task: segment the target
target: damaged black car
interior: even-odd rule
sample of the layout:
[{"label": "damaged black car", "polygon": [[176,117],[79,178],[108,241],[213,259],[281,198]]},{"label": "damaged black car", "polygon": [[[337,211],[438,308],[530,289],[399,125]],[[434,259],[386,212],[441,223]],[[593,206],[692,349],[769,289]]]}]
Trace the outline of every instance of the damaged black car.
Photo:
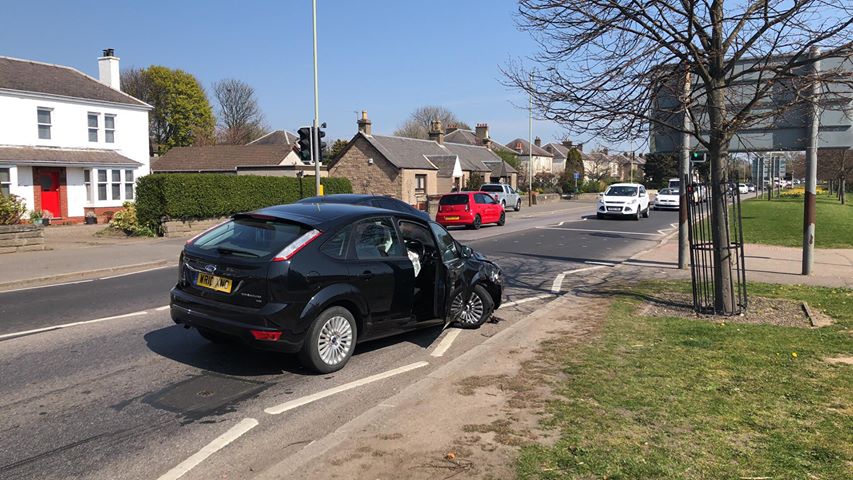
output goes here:
[{"label": "damaged black car", "polygon": [[322,374],[338,370],[348,362],[356,344],[421,328],[452,323],[462,328],[476,328],[486,322],[500,305],[502,296],[501,268],[470,248],[459,244],[443,227],[418,215],[372,207],[329,203],[325,204],[295,204],[271,207],[238,215],[188,241],[180,257],[178,282],[171,292],[171,316],[176,323],[196,328],[203,337],[214,342],[239,340],[255,348],[296,353],[305,366]]}]

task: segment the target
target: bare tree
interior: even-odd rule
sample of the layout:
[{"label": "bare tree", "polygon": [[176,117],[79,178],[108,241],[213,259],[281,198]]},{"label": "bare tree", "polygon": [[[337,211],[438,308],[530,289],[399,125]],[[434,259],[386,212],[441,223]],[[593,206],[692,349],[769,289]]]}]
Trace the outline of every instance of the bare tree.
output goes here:
[{"label": "bare tree", "polygon": [[[598,135],[615,142],[645,137],[653,127],[691,135],[709,154],[713,189],[712,222],[715,304],[717,313],[731,314],[735,308],[731,291],[729,242],[724,200],[729,143],[737,131],[769,122],[794,108],[794,114],[809,114],[803,101],[810,97],[815,82],[851,82],[849,77],[838,71],[812,71],[816,61],[846,56],[853,45],[853,4],[847,0],[645,0],[519,0],[520,27],[530,32],[539,45],[538,53],[530,59],[537,67],[531,70],[516,62],[504,68],[508,83],[531,94],[536,107],[545,118],[559,122],[575,133]],[[677,100],[670,107],[657,101],[666,95]],[[686,124],[673,120],[684,116],[684,105],[691,109]],[[652,115],[669,107],[668,115]],[[820,53],[812,53],[815,46],[824,48]]]},{"label": "bare tree", "polygon": [[246,83],[237,79],[226,79],[214,83],[213,88],[218,107],[217,114],[218,119],[217,139],[218,143],[243,145],[263,135],[268,130],[264,124],[264,117],[256,98],[254,89]]},{"label": "bare tree", "polygon": [[433,121],[440,120],[444,128],[453,127],[470,130],[470,126],[461,120],[452,112],[444,107],[432,105],[417,108],[409,117],[393,134],[399,136],[413,138],[427,139],[430,128]]}]

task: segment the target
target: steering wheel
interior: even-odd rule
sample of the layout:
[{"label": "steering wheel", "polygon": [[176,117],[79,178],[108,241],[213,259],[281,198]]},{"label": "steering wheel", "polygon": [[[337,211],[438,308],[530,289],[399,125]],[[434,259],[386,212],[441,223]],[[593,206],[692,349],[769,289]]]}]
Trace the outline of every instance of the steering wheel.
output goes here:
[{"label": "steering wheel", "polygon": [[425,252],[424,245],[420,241],[416,240],[405,240],[405,244],[408,249],[414,252],[423,258]]}]

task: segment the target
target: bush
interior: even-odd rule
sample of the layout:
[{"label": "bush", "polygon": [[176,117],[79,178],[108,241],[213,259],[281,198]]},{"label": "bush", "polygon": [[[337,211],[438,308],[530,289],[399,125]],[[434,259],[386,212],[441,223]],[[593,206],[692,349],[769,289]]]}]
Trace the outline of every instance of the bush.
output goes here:
[{"label": "bush", "polygon": [[585,193],[598,193],[604,191],[606,186],[603,182],[589,179],[579,185],[580,192]]},{"label": "bush", "polygon": [[0,225],[13,225],[19,223],[21,218],[27,210],[25,200],[17,195],[11,195],[7,196],[0,193]]},{"label": "bush", "polygon": [[119,230],[130,236],[154,236],[154,230],[147,226],[139,225],[136,206],[133,202],[127,201],[123,203],[123,209],[113,214],[109,224],[110,228]]},{"label": "bush", "polygon": [[[140,225],[158,232],[163,219],[196,220],[222,217],[274,205],[292,203],[300,198],[299,179],[290,177],[247,176],[214,174],[152,174],[140,178],[137,183],[136,213]],[[323,178],[322,182],[326,194],[351,193],[352,187],[349,179],[335,178]],[[315,195],[314,177],[302,178],[302,197]]]}]

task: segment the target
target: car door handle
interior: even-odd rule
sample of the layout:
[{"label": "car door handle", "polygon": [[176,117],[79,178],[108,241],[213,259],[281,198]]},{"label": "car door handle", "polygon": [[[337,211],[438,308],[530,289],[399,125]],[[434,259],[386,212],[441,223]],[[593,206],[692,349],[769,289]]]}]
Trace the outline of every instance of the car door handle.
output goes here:
[{"label": "car door handle", "polygon": [[370,271],[363,271],[359,276],[360,279],[365,280],[369,280],[373,278],[373,273]]}]

